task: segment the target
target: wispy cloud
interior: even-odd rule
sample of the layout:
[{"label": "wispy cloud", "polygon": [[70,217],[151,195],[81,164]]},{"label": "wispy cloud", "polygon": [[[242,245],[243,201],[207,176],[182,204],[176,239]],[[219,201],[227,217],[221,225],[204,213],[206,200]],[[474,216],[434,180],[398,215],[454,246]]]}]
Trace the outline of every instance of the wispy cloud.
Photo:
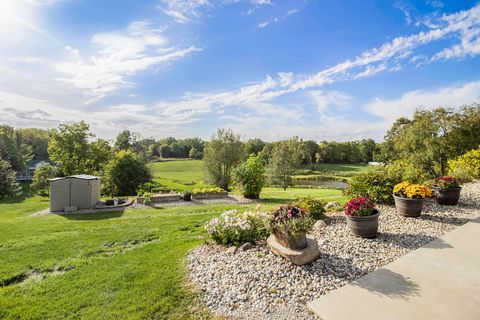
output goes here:
[{"label": "wispy cloud", "polygon": [[293,9],[289,10],[284,14],[278,17],[275,17],[273,18],[259,23],[258,26],[259,28],[263,28],[273,23],[276,23],[286,18],[299,12],[299,10],[297,9]]},{"label": "wispy cloud", "polygon": [[93,100],[99,99],[117,90],[121,87],[132,85],[126,80],[128,76],[151,67],[162,65],[181,58],[199,49],[193,46],[181,49],[167,46],[168,42],[161,29],[155,28],[145,21],[138,21],[130,24],[126,30],[122,31],[100,33],[93,36],[91,42],[95,46],[99,48],[96,56],[83,57],[78,49],[66,45],[65,50],[73,56],[69,61],[54,64],[54,68],[64,76],[58,79],[76,88],[83,90]]}]

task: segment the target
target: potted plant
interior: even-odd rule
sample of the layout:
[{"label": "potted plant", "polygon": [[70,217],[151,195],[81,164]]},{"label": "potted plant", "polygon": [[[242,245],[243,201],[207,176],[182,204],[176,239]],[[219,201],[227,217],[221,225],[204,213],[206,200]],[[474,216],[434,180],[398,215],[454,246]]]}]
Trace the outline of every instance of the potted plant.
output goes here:
[{"label": "potted plant", "polygon": [[307,242],[306,233],[311,228],[313,221],[312,217],[307,212],[307,211],[294,205],[284,205],[279,207],[271,213],[270,229],[276,239],[282,246],[295,250],[300,250],[307,247]]},{"label": "potted plant", "polygon": [[347,224],[352,234],[359,237],[368,238],[373,238],[377,236],[378,228],[378,220],[380,213],[376,208],[372,200],[368,198],[364,197],[359,197],[350,200],[344,207],[344,214],[346,218]]},{"label": "potted plant", "polygon": [[461,188],[458,181],[455,177],[451,176],[441,176],[433,181],[432,187],[435,192],[436,200],[439,204],[448,205],[455,205],[458,203],[460,196]]},{"label": "potted plant", "polygon": [[416,184],[412,184],[407,182],[403,182],[394,186],[393,195],[395,201],[396,211],[401,215],[407,217],[416,217],[420,216],[424,206],[424,201],[426,197],[431,197],[432,193],[431,189],[424,185]]}]

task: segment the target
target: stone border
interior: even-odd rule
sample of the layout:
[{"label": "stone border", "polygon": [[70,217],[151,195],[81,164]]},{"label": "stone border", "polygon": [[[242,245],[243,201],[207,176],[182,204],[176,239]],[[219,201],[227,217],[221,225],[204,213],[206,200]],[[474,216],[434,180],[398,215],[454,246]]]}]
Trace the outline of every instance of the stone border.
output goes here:
[{"label": "stone border", "polygon": [[226,198],[228,197],[228,193],[226,192],[214,192],[210,193],[200,193],[194,194],[192,195],[192,199],[196,200],[200,200],[215,199]]}]

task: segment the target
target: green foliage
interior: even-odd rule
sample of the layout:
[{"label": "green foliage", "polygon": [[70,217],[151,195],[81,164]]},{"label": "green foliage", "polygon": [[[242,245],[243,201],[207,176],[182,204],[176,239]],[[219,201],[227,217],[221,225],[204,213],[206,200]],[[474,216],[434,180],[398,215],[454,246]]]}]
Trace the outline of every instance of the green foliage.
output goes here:
[{"label": "green foliage", "polygon": [[230,183],[232,178],[232,172],[235,166],[239,164],[244,154],[244,148],[243,144],[240,140],[240,136],[235,134],[231,129],[219,129],[216,134],[206,145],[204,153],[204,160],[205,180],[210,183],[225,190],[229,190]]},{"label": "green foliage", "polygon": [[471,181],[475,179],[480,179],[480,148],[478,149],[474,149],[454,159],[448,161],[449,175],[455,176],[460,182],[466,182]]},{"label": "green foliage", "polygon": [[324,219],[325,217],[325,208],[326,202],[321,200],[317,200],[315,199],[311,196],[306,196],[308,197],[297,197],[294,202],[294,205],[299,207],[305,209],[313,219],[317,220]]},{"label": "green foliage", "polygon": [[263,240],[267,238],[269,234],[266,217],[264,214],[258,212],[256,213],[248,212],[240,213],[236,210],[230,210],[223,213],[220,218],[215,218],[211,220],[206,224],[206,228],[213,240],[219,244],[227,246],[239,246],[247,242],[255,243],[258,240]]},{"label": "green foliage", "polygon": [[0,199],[16,196],[20,191],[20,187],[16,180],[16,173],[11,167],[10,163],[8,161],[4,160],[0,156]]},{"label": "green foliage", "polygon": [[377,145],[373,139],[362,139],[364,140],[340,142],[332,141],[323,141],[319,144],[317,153],[316,154],[316,158],[317,162],[328,163],[358,163],[362,162],[366,163],[373,161],[373,157],[377,150]]},{"label": "green foliage", "polygon": [[31,147],[33,159],[38,160],[49,160],[48,151],[48,144],[50,140],[51,131],[37,128],[20,128],[16,129],[19,134],[23,143]]},{"label": "green foliage", "polygon": [[193,147],[192,147],[189,152],[189,158],[194,159],[200,159],[204,156],[203,155],[197,148]]},{"label": "green foliage", "polygon": [[31,187],[42,196],[48,196],[50,189],[50,184],[49,180],[57,176],[58,174],[57,168],[47,163],[44,163],[36,168],[33,179]]},{"label": "green foliage", "polygon": [[247,155],[252,155],[250,154],[258,155],[264,148],[266,144],[266,142],[265,142],[260,139],[256,138],[257,139],[250,139],[245,142],[245,150]]},{"label": "green foliage", "polygon": [[358,174],[358,175],[351,178],[348,188],[344,191],[346,195],[353,198],[362,197],[367,197],[371,199],[376,203],[383,204],[393,204],[393,196],[392,198],[393,187],[402,180],[394,174],[389,174],[388,170],[383,167],[379,167],[370,171]]},{"label": "green foliage", "polygon": [[273,184],[282,187],[284,190],[293,183],[291,177],[300,166],[303,152],[303,146],[301,141],[297,138],[293,138],[288,140],[277,142],[274,147],[272,153],[269,164],[269,168],[272,174],[271,179]]},{"label": "green foliage", "polygon": [[259,156],[251,154],[247,160],[242,164],[236,168],[235,173],[235,181],[239,187],[243,195],[248,198],[258,198],[260,194],[264,184],[265,178],[265,168],[262,161]]},{"label": "green foliage", "polygon": [[9,126],[5,125],[0,125],[0,158],[4,159],[10,163],[12,169],[17,172],[25,169],[28,163],[33,157],[32,150],[32,146],[27,144],[22,137],[19,131]]},{"label": "green foliage", "polygon": [[168,191],[164,186],[155,181],[149,181],[145,183],[140,185],[137,189],[137,194],[140,196],[145,194],[146,193],[154,194],[157,193],[164,191]]},{"label": "green foliage", "polygon": [[112,160],[107,164],[103,178],[103,181],[106,189],[111,196],[128,196],[137,194],[137,187],[151,180],[151,175],[147,166],[131,151],[125,151],[123,150],[118,152]]},{"label": "green foliage", "polygon": [[133,140],[131,132],[128,130],[122,130],[117,136],[115,142],[115,147],[120,150],[127,150],[131,148],[132,148],[132,144]]},{"label": "green foliage", "polygon": [[285,233],[290,236],[294,237],[298,235],[305,234],[312,226],[314,219],[307,211],[302,208],[298,207],[294,205],[282,205],[270,213],[269,218],[269,228],[272,233]]}]

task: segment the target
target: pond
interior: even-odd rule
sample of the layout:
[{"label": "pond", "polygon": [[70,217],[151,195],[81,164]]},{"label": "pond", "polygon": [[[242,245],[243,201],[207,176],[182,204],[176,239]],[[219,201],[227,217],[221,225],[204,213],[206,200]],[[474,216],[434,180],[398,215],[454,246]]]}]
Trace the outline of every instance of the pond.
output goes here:
[{"label": "pond", "polygon": [[293,179],[293,185],[301,187],[303,186],[320,187],[324,187],[339,188],[343,189],[347,187],[348,187],[348,183],[346,182],[335,180],[330,180],[310,179]]}]

